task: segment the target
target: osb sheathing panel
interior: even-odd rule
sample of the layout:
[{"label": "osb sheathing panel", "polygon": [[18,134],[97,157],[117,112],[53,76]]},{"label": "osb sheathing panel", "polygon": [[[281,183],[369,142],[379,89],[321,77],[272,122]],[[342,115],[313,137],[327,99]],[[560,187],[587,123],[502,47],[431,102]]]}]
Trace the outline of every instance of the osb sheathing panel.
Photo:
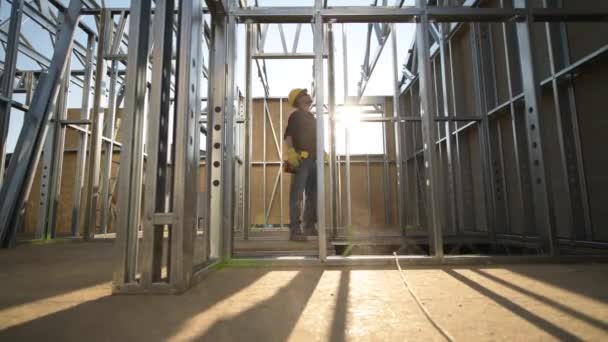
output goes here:
[{"label": "osb sheathing panel", "polygon": [[[65,149],[69,150],[72,149],[76,149],[79,147],[79,143],[81,134],[80,132],[68,127],[66,130]],[[68,109],[68,119],[80,119],[80,109]],[[90,129],[89,125],[82,125],[82,127],[86,129]]]},{"label": "osb sheathing panel", "polygon": [[499,119],[501,132],[503,151],[502,155],[504,163],[505,187],[509,215],[509,221],[510,225],[506,227],[508,232],[519,234],[524,232],[523,228],[525,224],[523,203],[521,199],[522,194],[520,185],[522,180],[518,179],[517,160],[513,127],[513,123],[510,114],[504,114]]},{"label": "osb sheathing panel", "polygon": [[465,116],[476,113],[475,104],[475,86],[472,62],[471,33],[470,26],[464,24],[460,30],[455,35],[451,41],[453,65],[454,67],[454,85],[456,96],[456,115]]},{"label": "osb sheathing panel", "polygon": [[[76,170],[76,155],[74,151],[79,145],[80,134],[69,128],[66,131],[66,152],[64,156],[63,174],[61,187],[60,204],[58,212],[57,233],[61,235],[69,234],[71,225],[75,174]],[[352,179],[353,211],[353,222],[367,225],[370,221],[367,205],[368,201],[366,186],[358,186],[366,183],[365,165],[352,165]],[[372,198],[372,225],[384,225],[383,165],[379,164],[371,165]],[[251,169],[251,222],[255,224],[264,223],[262,192],[263,167],[258,165]],[[25,221],[25,234],[32,235],[36,228],[38,216],[40,181],[40,170],[37,171],[30,196],[27,203]],[[263,100],[254,100],[253,138],[253,161],[261,161],[263,156],[263,144],[261,144],[263,133]],[[270,116],[276,131],[278,143],[280,143],[291,109],[284,100],[283,105],[283,122],[280,126],[280,109],[278,100],[269,101]],[[289,220],[289,192],[292,175],[283,174],[283,223],[287,224]],[[269,121],[267,121],[266,151],[267,161],[279,161]],[[396,223],[396,192],[392,189],[396,188],[395,169],[392,164],[389,169],[389,185],[392,210],[392,221]],[[279,166],[267,166],[266,183],[266,202],[269,203]],[[279,186],[267,223],[276,224],[281,222],[280,197]],[[394,159],[394,132],[393,125],[388,124],[386,131],[390,159]],[[206,169],[204,165],[199,166],[198,191],[206,191]],[[120,157],[119,153],[115,153],[112,174],[113,182],[117,176]],[[71,120],[80,118],[79,109],[69,109],[68,116]],[[115,211],[110,213],[109,231],[114,231]],[[393,115],[390,97],[386,104],[386,114]],[[329,179],[326,175],[326,189],[329,189]],[[81,212],[85,211],[83,198]],[[120,129],[116,140],[120,141]],[[113,203],[116,203],[116,196],[113,196]],[[120,110],[116,116],[120,117]],[[85,169],[85,178],[88,171]],[[325,209],[329,212],[329,206]]]},{"label": "osb sheathing panel", "polygon": [[[367,168],[365,164],[356,163],[351,165],[351,214],[352,224],[356,226],[396,226],[398,219],[396,214],[397,210],[396,175],[394,166],[389,167],[389,203],[392,215],[390,218],[391,224],[385,222],[385,205],[383,180],[384,174],[384,169],[382,164],[370,164],[371,203],[371,211],[369,208],[369,195],[367,183]],[[342,210],[342,218],[344,225],[347,221],[347,206],[346,195],[347,189],[345,164],[343,164],[340,171],[341,176]],[[355,157],[350,161],[357,160],[361,160],[360,157]]]},{"label": "osb sheathing panel", "polygon": [[463,229],[468,230],[483,231],[487,229],[485,213],[485,205],[482,169],[479,146],[479,133],[477,128],[473,126],[458,134],[459,136],[460,164],[462,177],[456,181],[461,192],[461,198],[457,198],[457,201],[463,201],[459,204],[462,214],[460,224]]},{"label": "osb sheathing panel", "polygon": [[487,231],[486,205],[485,198],[486,195],[484,185],[483,161],[481,157],[481,148],[480,143],[479,130],[475,128],[466,131],[471,159],[472,179],[474,200],[475,206],[474,205],[475,219],[475,230],[480,231]]},{"label": "osb sheathing panel", "polygon": [[[74,191],[76,175],[76,161],[77,155],[76,150],[79,146],[81,134],[80,132],[68,127],[66,130],[65,143],[65,150],[62,168],[62,175],[59,199],[59,205],[57,209],[56,233],[59,235],[68,235],[71,230]],[[40,182],[42,162],[41,158],[26,205],[23,236],[33,236],[39,223],[38,221],[40,205]],[[111,173],[111,184],[113,184],[118,174],[118,167],[120,160],[120,154],[114,151]],[[115,219],[116,188],[114,188],[114,194],[112,199],[114,204],[110,209],[109,214],[109,231],[112,232]],[[76,108],[68,109],[67,115],[68,119],[80,119],[80,109]],[[85,199],[83,195],[81,203],[81,223],[85,210]],[[120,127],[120,118],[122,114],[122,108],[116,112],[117,127]],[[84,186],[86,189],[86,178],[88,174],[88,157],[84,175]],[[97,217],[97,224],[101,223],[99,214]],[[117,137],[117,141],[120,141],[120,128]],[[91,129],[89,125],[83,125],[84,128]],[[101,210],[101,203],[98,203],[98,210]],[[87,143],[90,144],[90,136]]]},{"label": "osb sheathing panel", "polygon": [[[73,199],[76,176],[76,152],[66,152],[64,155],[63,170],[61,182],[59,206],[56,215],[57,215],[56,232],[59,235],[67,235],[70,233],[72,219]],[[40,204],[40,188],[41,166],[39,166],[32,186],[32,190],[26,204],[24,231],[24,236],[31,236],[35,231],[39,223],[38,219]],[[114,152],[111,176],[111,183],[114,183],[118,173],[119,154]],[[109,214],[109,231],[113,232],[113,224],[115,217],[115,213],[112,209]],[[82,196],[81,207],[81,219],[82,221],[85,209],[85,198]],[[113,202],[115,205],[116,197],[116,187],[114,190]],[[98,214],[98,223],[100,223],[100,218]],[[101,209],[100,203],[97,210]],[[86,188],[86,180],[84,185]]]},{"label": "osb sheathing panel", "polygon": [[479,231],[483,231],[487,230],[487,226],[485,210],[485,194],[483,182],[484,178],[482,171],[482,164],[480,147],[479,142],[479,131],[476,126],[472,126],[461,133],[460,146],[461,155],[464,156],[461,166],[463,171],[464,179],[464,190],[465,204],[464,208],[468,218],[464,226],[467,229]]},{"label": "osb sheathing panel", "polygon": [[368,208],[367,185],[367,179],[365,171],[365,166],[360,164],[355,164],[351,166],[351,201],[352,223],[358,225],[367,224],[370,217]]},{"label": "osb sheathing panel", "polygon": [[534,55],[534,65],[536,69],[536,73],[537,77],[543,80],[549,77],[551,73],[549,61],[549,55],[547,38],[546,29],[546,25],[543,23],[535,23],[531,25],[532,35],[532,51]]},{"label": "osb sheathing panel", "polygon": [[[368,225],[369,221],[368,203],[366,186],[367,178],[365,174],[365,165],[353,165],[351,169],[352,184],[358,185],[352,188],[353,220],[354,224]],[[253,165],[251,172],[251,223],[256,224],[265,224],[263,181],[264,173],[262,165]],[[384,224],[383,167],[380,163],[372,166],[372,176],[373,219],[372,223],[376,225]],[[254,110],[253,117],[253,137],[252,148],[254,161],[263,161],[263,141],[263,114],[264,104],[262,100],[257,99],[253,101]],[[280,105],[279,100],[268,100],[268,106],[271,119],[275,129],[278,142],[282,140],[289,116],[293,110],[284,99],[283,104],[283,122],[280,126]],[[290,174],[283,173],[283,225],[289,224],[289,194],[292,178]],[[266,119],[266,161],[276,162],[280,160],[277,155],[276,148],[270,125],[270,120]],[[276,179],[278,170],[278,165],[266,165],[266,209],[270,204],[270,200]],[[267,224],[277,224],[281,223],[280,188],[280,181],[268,218]],[[391,124],[388,124],[386,129],[389,158],[394,159],[394,130]],[[389,175],[389,183],[393,189],[396,183],[394,178],[395,170],[391,165]],[[386,103],[386,114],[392,116],[392,107],[390,97]],[[396,194],[393,190],[390,198],[394,206],[393,217],[396,210]],[[329,189],[329,176],[328,169],[326,166],[326,189]],[[343,186],[343,211],[345,211],[345,190]],[[342,180],[344,185],[345,176],[344,165],[342,165]],[[325,211],[329,213],[329,205],[328,203]],[[357,215],[355,220],[355,207]],[[329,203],[329,198],[325,201]],[[397,221],[394,217],[393,222]]]},{"label": "osb sheathing panel", "polygon": [[[608,44],[608,23],[604,22],[598,23],[583,23],[577,22],[575,23],[567,23],[568,41],[572,62],[576,62],[591,53]],[[569,0],[565,0],[565,7],[569,9],[581,9],[608,10],[608,1],[591,1]]]},{"label": "osb sheathing panel", "polygon": [[[387,123],[383,126],[385,126],[385,134],[387,143],[387,147],[388,155],[389,160],[395,160],[395,125],[392,123]],[[393,117],[393,109],[392,98],[386,98],[385,105],[385,116],[389,117]],[[403,113],[403,110],[400,111]],[[403,128],[403,124],[401,127]]]},{"label": "osb sheathing panel", "polygon": [[[66,235],[70,233],[72,218],[73,195],[74,193],[76,165],[76,152],[66,152],[64,156],[63,173],[57,220],[57,234],[62,235]],[[40,167],[35,178],[30,196],[26,204],[26,211],[24,229],[24,235],[29,236],[33,235],[37,226],[40,192]],[[108,217],[109,221],[108,232],[114,232],[116,216],[117,186],[115,186],[112,198],[112,205]],[[111,176],[111,185],[115,183],[118,177],[120,157],[120,153],[114,153]],[[198,188],[200,192],[204,192],[206,188],[205,177],[206,169],[203,165],[199,165],[199,175]],[[81,221],[83,216],[85,208],[84,196],[81,202]],[[101,211],[101,205],[99,204],[97,209]],[[100,224],[100,217],[99,214],[97,223]]]},{"label": "osb sheathing panel", "polygon": [[548,187],[550,204],[555,221],[558,237],[571,238],[571,207],[568,202],[566,194],[569,190],[567,181],[565,171],[562,165],[563,160],[561,151],[558,125],[559,125],[555,110],[553,91],[551,87],[544,87],[542,91],[541,103],[540,124],[543,142],[543,149],[547,179],[546,183]]},{"label": "osb sheathing panel", "polygon": [[[265,169],[265,184],[264,180],[264,167],[260,165],[253,165],[250,172],[251,179],[250,190],[250,223],[255,224],[282,224],[286,226],[289,222],[289,191],[292,175],[281,172],[279,176],[283,178],[282,185],[282,195],[280,177],[277,186],[277,190],[266,221],[266,211],[271,204],[270,201],[279,169],[279,165],[267,165]],[[277,142],[280,148],[289,116],[294,110],[288,104],[286,100],[282,100],[282,109],[280,100],[267,100],[269,115],[264,114],[264,101],[260,99],[254,99],[253,104],[252,131],[252,162],[264,161],[264,148],[266,148],[265,155],[267,162],[279,162],[282,158],[277,151]],[[281,215],[281,197],[283,204],[283,212]],[[266,136],[264,141],[264,126],[266,130]],[[274,126],[274,136],[272,128]]]},{"label": "osb sheathing panel", "polygon": [[[253,113],[252,124],[253,132],[252,141],[253,161],[259,161],[263,160],[264,152],[264,145],[266,146],[266,161],[279,161],[280,159],[277,153],[276,143],[280,145],[284,131],[287,126],[287,121],[293,109],[288,105],[286,101],[283,101],[283,122],[281,126],[280,122],[281,114],[279,100],[272,100],[268,101],[269,117],[264,114],[264,102],[261,100],[253,100]],[[264,119],[266,124],[266,139],[264,143]],[[271,125],[271,121],[275,130],[276,144]]]},{"label": "osb sheathing panel", "polygon": [[493,67],[495,72],[496,82],[497,102],[494,106],[504,103],[509,100],[509,85],[508,81],[507,64],[505,45],[503,24],[494,23],[490,25],[493,43],[492,45],[493,49],[494,63]]},{"label": "osb sheathing panel", "polygon": [[417,216],[417,212],[419,211],[416,198],[417,190],[418,183],[416,174],[415,161],[414,159],[407,161],[406,168],[407,166],[408,177],[406,182],[408,191],[404,195],[406,203],[406,211],[407,223],[413,225],[418,224]]},{"label": "osb sheathing panel", "polygon": [[438,198],[440,206],[438,208],[443,224],[444,233],[453,233],[455,226],[451,219],[451,210],[452,204],[448,195],[449,183],[449,174],[447,166],[448,161],[447,154],[447,143],[444,141],[439,144],[437,149],[439,153],[438,158],[440,164],[439,175],[439,184],[442,195]]},{"label": "osb sheathing panel", "polygon": [[[281,194],[279,190],[281,189],[281,183],[280,178],[274,198],[271,204],[272,194],[279,169],[278,165],[266,166],[266,172],[265,195],[264,192],[264,171],[262,166],[254,166],[251,171],[251,220],[252,224],[280,224],[287,225],[289,222],[289,194],[293,175],[287,173],[281,172],[283,179],[282,193],[283,211],[281,223]],[[329,189],[328,168],[326,168],[326,176],[325,183],[326,189]],[[264,207],[267,212],[270,206],[270,211],[266,222]],[[328,198],[326,198],[326,213],[329,209]]]},{"label": "osb sheathing panel", "polygon": [[40,208],[40,186],[42,165],[39,162],[37,169],[32,185],[30,195],[28,199],[25,204],[25,208],[24,223],[23,231],[24,235],[29,236],[33,235],[35,231],[38,218],[38,212]]},{"label": "osb sheathing panel", "polygon": [[608,241],[608,211],[606,207],[608,200],[608,157],[604,150],[606,145],[606,132],[608,132],[608,114],[606,108],[606,94],[608,94],[608,85],[606,81],[608,77],[608,69],[603,63],[584,68],[581,74],[575,81],[575,89],[578,119],[583,153],[583,159],[587,184],[591,218],[593,227],[593,236],[594,240]]}]

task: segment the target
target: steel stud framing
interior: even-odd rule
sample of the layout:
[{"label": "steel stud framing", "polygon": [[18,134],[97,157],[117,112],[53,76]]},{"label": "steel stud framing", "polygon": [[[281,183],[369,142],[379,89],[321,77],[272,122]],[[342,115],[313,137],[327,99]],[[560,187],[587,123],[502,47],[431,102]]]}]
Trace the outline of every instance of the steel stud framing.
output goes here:
[{"label": "steel stud framing", "polygon": [[[55,237],[58,205],[60,200],[66,130],[78,131],[70,236],[94,239],[98,233],[108,233],[113,192],[112,180],[114,152],[121,152],[117,184],[116,257],[114,288],[116,293],[179,292],[186,290],[215,262],[233,258],[235,230],[247,241],[251,236],[252,167],[263,166],[263,222],[267,224],[276,197],[280,200],[281,227],[284,222],[281,129],[286,118],[281,97],[278,130],[271,109],[266,59],[312,59],[317,142],[318,263],[333,263],[327,252],[340,227],[352,227],[351,181],[353,165],[365,165],[369,219],[377,208],[372,197],[372,168],[382,166],[386,224],[397,218],[404,245],[410,245],[414,238],[428,239],[430,258],[443,263],[447,239],[472,233],[494,244],[515,234],[509,228],[516,224],[508,211],[521,210],[521,239],[550,256],[558,256],[563,237],[557,232],[545,139],[543,87],[550,85],[557,119],[561,180],[569,225],[584,227],[569,235],[569,243],[595,244],[584,167],[573,80],[565,76],[608,51],[605,47],[572,64],[569,54],[566,22],[607,22],[608,11],[574,10],[562,7],[561,1],[544,0],[544,8],[534,8],[525,1],[500,1],[501,8],[483,8],[483,2],[467,1],[462,7],[440,6],[446,2],[418,0],[411,6],[330,7],[319,0],[311,7],[245,7],[236,0],[155,1],[132,0],[130,9],[102,8],[93,1],[71,0],[68,7],[53,3],[61,12],[59,23],[27,1],[13,0],[8,29],[0,38],[7,45],[0,88],[0,240],[4,246],[14,242],[17,222],[30,191],[40,159],[42,175],[36,238]],[[346,157],[336,153],[337,108],[334,33],[338,23],[367,23],[368,29],[362,77],[356,98],[348,95],[346,28],[342,25],[344,76],[344,105],[369,105],[384,116],[364,119],[382,124],[384,157],[350,155],[351,132],[346,128]],[[468,112],[462,112],[456,80],[459,74],[452,38],[464,30],[468,34],[474,86],[469,90],[472,104]],[[363,94],[386,43],[392,44],[393,79],[392,114],[385,98],[370,99]],[[56,43],[52,58],[44,57],[19,36],[24,15],[49,31]],[[506,69],[508,101],[499,105],[493,40],[491,23],[499,23]],[[23,129],[4,176],[5,148],[11,109],[27,110]],[[551,77],[543,80],[535,64],[534,31],[544,22]],[[198,169],[201,162],[199,132],[206,133],[205,228],[199,231]],[[417,29],[409,58],[402,72],[398,63],[398,23],[415,24]],[[244,100],[240,95],[236,74],[239,23],[246,28]],[[67,117],[68,87],[83,87],[81,112],[77,119]],[[263,161],[253,160],[253,120],[263,122]],[[262,115],[254,117],[253,81],[255,69],[265,91]],[[279,26],[281,53],[263,51],[270,24]],[[466,133],[475,130],[474,145],[479,151],[480,179],[475,179]],[[303,25],[312,25],[313,53],[297,51]],[[513,141],[514,179],[508,188],[504,139]],[[18,53],[35,59],[45,70],[16,70]],[[474,209],[463,198],[478,183],[485,190]],[[330,165],[324,161],[325,117],[329,117]],[[390,179],[391,165],[395,167],[397,212],[393,213]],[[268,165],[278,169],[271,192],[266,193],[266,174]],[[267,161],[266,140],[274,144],[280,161]],[[207,110],[203,114],[201,92],[203,77],[208,78]],[[83,14],[98,18],[97,31],[78,21]],[[287,41],[283,24],[297,24],[293,43]],[[87,46],[73,40],[76,29],[87,33]],[[204,66],[202,43],[209,42],[209,69]],[[84,70],[70,70],[71,56],[83,62]],[[15,91],[28,95],[25,105],[12,100]],[[375,54],[370,51],[372,39],[379,41]],[[501,112],[507,112],[508,121],[496,119]],[[195,261],[196,251],[202,251],[202,260]],[[120,124],[121,143],[115,139]],[[129,34],[123,33],[129,17]],[[410,228],[422,235],[410,236]],[[119,111],[122,98],[126,107]],[[209,13],[210,25],[203,19]]]}]

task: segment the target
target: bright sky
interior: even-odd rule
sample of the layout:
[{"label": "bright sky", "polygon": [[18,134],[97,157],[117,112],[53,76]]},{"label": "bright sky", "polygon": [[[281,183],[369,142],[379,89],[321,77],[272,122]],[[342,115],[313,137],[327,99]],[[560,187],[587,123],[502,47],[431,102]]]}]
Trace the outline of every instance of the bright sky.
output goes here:
[{"label": "bright sky", "polygon": [[[345,28],[347,33],[348,85],[348,95],[353,96],[357,94],[358,84],[361,78],[361,66],[364,59],[367,24],[334,25],[336,57],[335,61],[336,95],[338,103],[342,103],[344,92],[344,78],[342,33]],[[285,97],[291,88],[298,87],[310,88],[312,81],[312,60],[267,60],[266,64],[271,96],[276,97]],[[393,80],[392,47],[389,38],[367,87],[364,95],[392,95]],[[48,33],[25,16],[21,32],[40,53],[50,59],[53,51],[53,46]],[[414,35],[415,24],[397,24],[398,50],[398,62],[399,70],[405,61]],[[244,94],[244,60],[245,46],[244,25],[239,25],[237,37],[238,50],[237,55],[237,85]],[[13,151],[23,120],[23,113],[13,109],[11,117],[7,147],[8,152]],[[264,49],[265,52],[283,52],[282,43],[277,25],[270,25]],[[311,25],[302,25],[297,52],[306,53],[313,53],[313,40]],[[312,6],[315,0],[258,0],[259,6]],[[41,70],[41,66],[26,56],[20,53],[17,66],[19,70]],[[329,0],[328,6],[365,6],[371,4],[373,0]],[[74,108],[80,107],[82,95],[82,91],[78,86],[70,85],[69,107]],[[287,46],[290,51],[293,44],[296,28],[296,24],[285,24],[283,27]],[[4,22],[10,15],[10,4],[5,0],[0,0],[0,22]],[[254,65],[254,74],[253,91],[254,97],[260,97],[264,94],[257,75],[257,70]],[[129,7],[129,0],[104,0],[107,7]],[[378,45],[377,39],[372,34],[371,45],[371,59]],[[77,41],[86,46],[86,37],[81,31],[76,37]],[[82,64],[73,57],[72,62],[72,69],[83,69]],[[90,27],[95,27],[92,17],[88,16],[83,19]],[[17,101],[24,102],[24,96],[17,93],[14,97]],[[0,61],[4,60],[4,45],[0,50]],[[202,95],[207,93],[207,83],[203,82]],[[414,0],[407,0],[405,5],[412,5]],[[394,5],[395,0],[388,0],[389,5]],[[69,0],[62,0],[61,3],[67,4]],[[205,47],[203,54],[209,54]],[[253,4],[253,0],[249,0],[249,4]],[[205,55],[206,64],[208,60]]]}]

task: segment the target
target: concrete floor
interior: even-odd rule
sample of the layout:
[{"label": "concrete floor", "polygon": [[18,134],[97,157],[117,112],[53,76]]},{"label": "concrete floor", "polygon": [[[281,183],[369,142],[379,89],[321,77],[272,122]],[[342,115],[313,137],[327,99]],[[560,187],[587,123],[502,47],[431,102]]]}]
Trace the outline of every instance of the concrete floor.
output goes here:
[{"label": "concrete floor", "polygon": [[[181,296],[110,296],[112,242],[20,246],[16,249],[0,251],[0,341],[123,341],[128,340],[151,341],[174,340],[231,341],[441,341],[442,337],[422,313],[405,287],[396,269],[329,268],[277,269],[264,268],[248,269],[225,268],[214,273],[193,289]],[[569,340],[608,341],[608,264],[582,264],[577,265],[535,265],[406,269],[405,273],[414,290],[436,321],[458,341],[522,340]]]}]

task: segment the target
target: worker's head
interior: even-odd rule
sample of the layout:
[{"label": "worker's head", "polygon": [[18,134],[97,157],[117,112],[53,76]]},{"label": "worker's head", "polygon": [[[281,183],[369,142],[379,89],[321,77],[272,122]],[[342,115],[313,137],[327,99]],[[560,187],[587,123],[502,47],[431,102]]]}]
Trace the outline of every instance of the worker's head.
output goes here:
[{"label": "worker's head", "polygon": [[298,109],[308,111],[312,104],[312,98],[308,93],[307,89],[297,88],[292,90],[289,94],[288,99],[289,104],[293,107]]}]

